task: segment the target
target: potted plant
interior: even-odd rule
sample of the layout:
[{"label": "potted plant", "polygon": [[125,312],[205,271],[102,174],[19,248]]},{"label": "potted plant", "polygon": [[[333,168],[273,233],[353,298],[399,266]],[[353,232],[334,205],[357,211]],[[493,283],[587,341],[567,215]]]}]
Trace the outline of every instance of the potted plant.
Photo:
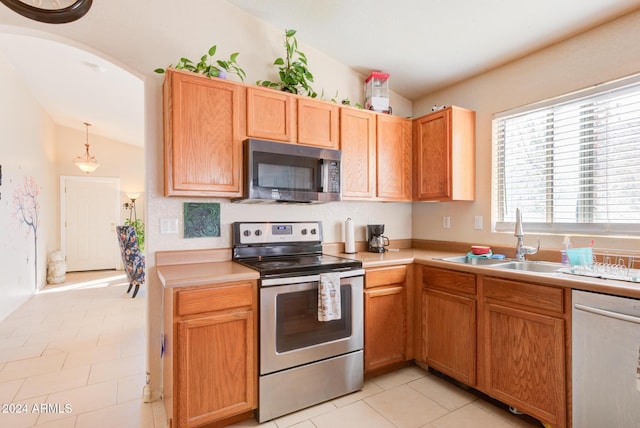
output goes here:
[{"label": "potted plant", "polygon": [[[214,44],[206,54],[201,57],[199,62],[196,63],[190,59],[182,57],[175,66],[169,65],[176,69],[182,69],[197,73],[202,74],[208,77],[215,77],[226,78],[227,73],[235,73],[243,83],[246,76],[245,72],[238,64],[236,60],[239,54],[238,52],[232,53],[228,60],[214,60],[214,56],[218,47]],[[162,68],[158,68],[153,71],[162,74],[166,70]]]},{"label": "potted plant", "polygon": [[295,38],[296,30],[285,30],[285,46],[286,54],[284,58],[280,57],[275,60],[273,64],[279,66],[279,72],[280,82],[273,82],[264,80],[255,82],[257,85],[272,88],[291,93],[305,95],[316,99],[317,94],[310,85],[313,81],[313,76],[308,67],[306,55],[298,49],[297,39]]}]

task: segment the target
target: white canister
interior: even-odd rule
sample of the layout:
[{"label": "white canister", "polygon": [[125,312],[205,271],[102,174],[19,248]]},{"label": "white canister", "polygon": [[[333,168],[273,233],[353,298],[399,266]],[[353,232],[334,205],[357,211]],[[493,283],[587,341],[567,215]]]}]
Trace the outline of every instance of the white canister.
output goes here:
[{"label": "white canister", "polygon": [[353,222],[351,218],[348,218],[345,222],[345,242],[344,240],[345,248],[345,253],[350,254],[356,254],[355,247],[355,235]]}]

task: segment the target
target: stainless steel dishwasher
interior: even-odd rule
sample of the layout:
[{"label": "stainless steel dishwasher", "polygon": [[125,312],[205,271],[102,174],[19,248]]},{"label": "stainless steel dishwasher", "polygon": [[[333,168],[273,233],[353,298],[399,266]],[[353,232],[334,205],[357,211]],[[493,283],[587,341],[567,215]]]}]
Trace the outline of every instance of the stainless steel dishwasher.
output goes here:
[{"label": "stainless steel dishwasher", "polygon": [[572,316],[573,428],[640,428],[640,300],[574,290],[572,294]]}]

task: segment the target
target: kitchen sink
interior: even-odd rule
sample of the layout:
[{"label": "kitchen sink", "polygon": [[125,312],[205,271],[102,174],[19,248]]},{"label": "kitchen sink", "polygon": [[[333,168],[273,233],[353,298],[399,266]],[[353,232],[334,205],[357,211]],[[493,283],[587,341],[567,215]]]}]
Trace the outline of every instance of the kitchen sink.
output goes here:
[{"label": "kitchen sink", "polygon": [[555,273],[558,269],[562,268],[562,265],[558,263],[534,261],[520,261],[499,259],[481,258],[470,258],[466,256],[453,256],[455,257],[441,258],[436,259],[456,263],[483,266],[488,266],[497,269],[511,270],[536,273]]},{"label": "kitchen sink", "polygon": [[480,258],[472,258],[462,255],[464,256],[459,256],[444,258],[439,258],[436,260],[440,260],[457,263],[466,264],[483,266],[488,265],[505,264],[505,260],[500,259]]},{"label": "kitchen sink", "polygon": [[504,262],[500,264],[497,264],[493,267],[497,269],[503,269],[521,271],[540,273],[554,273],[563,266],[558,263],[545,262],[529,261],[514,261]]}]

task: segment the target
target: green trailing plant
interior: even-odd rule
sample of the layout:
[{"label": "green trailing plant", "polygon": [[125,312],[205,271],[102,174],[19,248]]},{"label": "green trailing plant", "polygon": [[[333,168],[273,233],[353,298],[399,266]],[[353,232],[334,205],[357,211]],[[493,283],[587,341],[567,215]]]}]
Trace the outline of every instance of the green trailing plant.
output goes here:
[{"label": "green trailing plant", "polygon": [[127,226],[133,226],[136,233],[137,238],[139,247],[141,251],[144,251],[145,236],[144,225],[142,219],[138,219],[134,219],[136,220],[126,219],[124,223]]},{"label": "green trailing plant", "polygon": [[[346,98],[341,101],[341,103],[342,105],[351,106],[351,101],[347,98]],[[361,104],[357,102],[355,102],[353,106],[359,109],[364,109],[364,106]]]},{"label": "green trailing plant", "polygon": [[280,57],[275,59],[273,65],[279,66],[279,82],[273,82],[264,80],[255,82],[257,85],[272,88],[291,93],[305,95],[316,99],[317,94],[310,85],[313,81],[313,76],[308,67],[306,55],[298,49],[298,44],[295,35],[297,30],[285,30],[285,48],[286,54],[284,58]]},{"label": "green trailing plant", "polygon": [[[187,58],[182,57],[175,66],[170,64],[170,67],[187,70],[195,73],[202,74],[208,77],[226,77],[226,73],[232,73],[237,75],[243,83],[246,76],[245,71],[241,68],[237,62],[238,52],[232,53],[228,60],[214,60],[214,56],[218,47],[215,45],[209,49],[207,53],[203,55],[197,63]],[[164,68],[158,68],[153,71],[161,74],[166,72]]]}]

